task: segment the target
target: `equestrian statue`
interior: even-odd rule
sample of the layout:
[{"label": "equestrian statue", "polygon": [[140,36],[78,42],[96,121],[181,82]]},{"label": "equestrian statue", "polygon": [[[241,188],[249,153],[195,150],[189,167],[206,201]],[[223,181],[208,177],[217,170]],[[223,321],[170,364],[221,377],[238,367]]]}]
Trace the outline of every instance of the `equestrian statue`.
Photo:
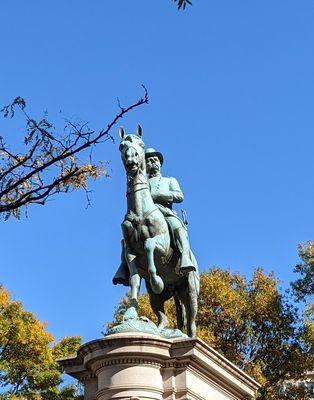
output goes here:
[{"label": "equestrian statue", "polygon": [[151,147],[146,150],[142,137],[142,127],[138,125],[137,134],[126,134],[122,127],[119,131],[121,139],[119,149],[126,172],[127,184],[127,212],[122,223],[122,230],[123,234],[121,264],[113,279],[113,284],[123,284],[131,287],[131,306],[125,313],[124,319],[137,317],[137,300],[139,293],[141,279],[145,280],[151,306],[158,319],[158,328],[160,332],[166,329],[168,323],[164,308],[165,302],[173,296],[177,313],[177,329],[186,331],[189,337],[196,336],[196,327],[197,299],[199,291],[199,276],[197,262],[190,247],[187,229],[186,216],[181,220],[172,208],[173,203],[181,203],[183,199],[183,194],[176,179],[172,177],[163,177],[161,171],[163,163],[163,155]]}]

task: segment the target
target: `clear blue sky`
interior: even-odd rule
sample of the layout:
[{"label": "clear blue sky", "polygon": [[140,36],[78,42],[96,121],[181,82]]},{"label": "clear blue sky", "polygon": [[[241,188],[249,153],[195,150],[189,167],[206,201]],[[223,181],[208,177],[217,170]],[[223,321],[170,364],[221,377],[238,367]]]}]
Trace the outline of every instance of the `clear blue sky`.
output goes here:
[{"label": "clear blue sky", "polygon": [[[184,12],[178,12],[170,0],[95,0],[88,2],[80,0],[19,1],[2,3],[0,19],[1,49],[0,80],[0,104],[5,104],[18,95],[25,97],[33,114],[38,115],[47,108],[56,119],[61,108],[67,116],[78,115],[96,129],[102,127],[115,115],[117,95],[125,105],[141,95],[140,83],[147,85],[150,96],[149,105],[135,111],[124,119],[124,127],[131,132],[139,121],[143,124],[145,144],[158,148],[165,156],[164,174],[177,177],[185,193],[184,207],[189,214],[191,242],[202,270],[214,264],[250,275],[255,266],[264,266],[267,271],[274,270],[285,288],[293,277],[292,270],[297,260],[297,243],[313,238],[314,214],[313,202],[314,94],[314,1],[197,0]],[[111,280],[120,259],[120,224],[125,212],[125,177],[116,143],[98,147],[96,157],[110,161],[111,179],[104,179],[93,185],[92,208],[85,209],[86,201],[82,193],[58,196],[44,207],[34,206],[29,209],[29,217],[18,221],[1,222],[1,252],[0,281],[19,299],[42,320],[47,321],[49,330],[58,338],[65,335],[77,334],[88,340],[98,337],[103,325],[112,318],[114,308],[126,289],[112,286]],[[10,123],[0,120],[0,134],[9,133],[12,146],[19,141],[23,124],[20,120]]]}]

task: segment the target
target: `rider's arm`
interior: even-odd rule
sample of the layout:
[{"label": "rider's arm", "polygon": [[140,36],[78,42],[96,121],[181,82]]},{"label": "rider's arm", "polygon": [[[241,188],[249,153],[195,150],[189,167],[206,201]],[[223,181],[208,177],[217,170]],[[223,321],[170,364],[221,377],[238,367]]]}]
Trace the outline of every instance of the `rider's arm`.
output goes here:
[{"label": "rider's arm", "polygon": [[183,194],[177,181],[175,178],[168,178],[169,180],[169,190],[167,191],[158,191],[152,190],[151,194],[154,201],[154,202],[165,203],[179,203],[183,201]]},{"label": "rider's arm", "polygon": [[172,195],[172,202],[177,203],[181,203],[184,199],[183,193],[179,185],[178,181],[174,178],[170,178],[170,183],[169,188],[170,192]]}]

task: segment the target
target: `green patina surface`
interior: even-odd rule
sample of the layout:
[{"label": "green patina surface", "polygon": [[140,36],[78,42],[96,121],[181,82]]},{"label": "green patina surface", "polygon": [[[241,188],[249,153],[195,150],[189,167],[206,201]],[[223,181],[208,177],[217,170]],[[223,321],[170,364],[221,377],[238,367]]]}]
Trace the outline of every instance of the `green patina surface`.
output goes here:
[{"label": "green patina surface", "polygon": [[[184,197],[178,181],[173,177],[164,177],[161,170],[164,160],[162,153],[152,148],[145,149],[142,129],[139,125],[136,134],[126,134],[122,128],[119,131],[121,139],[119,148],[126,173],[127,187],[126,193],[127,201],[127,211],[122,226],[123,237],[121,263],[113,279],[114,284],[123,284],[131,287],[131,307],[127,310],[122,323],[111,329],[109,333],[128,332],[143,332],[157,334],[166,337],[182,337],[182,331],[186,330],[188,336],[193,337],[196,333],[197,298],[199,291],[199,276],[197,262],[190,247],[185,214],[182,221],[172,208],[174,203],[181,203]],[[137,316],[136,311],[141,279],[144,279],[149,296],[151,306],[158,319],[157,326],[147,319]],[[177,313],[177,330],[167,329],[168,321],[164,311],[164,303],[173,296],[176,305]]]}]

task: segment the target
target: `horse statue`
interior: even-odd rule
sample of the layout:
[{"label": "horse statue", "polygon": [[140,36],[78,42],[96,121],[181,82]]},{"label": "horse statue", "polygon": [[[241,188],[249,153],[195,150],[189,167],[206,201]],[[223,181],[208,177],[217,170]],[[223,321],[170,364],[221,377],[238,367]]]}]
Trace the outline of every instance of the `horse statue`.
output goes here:
[{"label": "horse statue", "polygon": [[137,134],[126,134],[122,127],[119,131],[121,139],[119,149],[126,172],[127,182],[127,212],[122,224],[123,238],[122,262],[113,280],[114,284],[122,283],[131,287],[131,307],[126,311],[127,315],[136,314],[137,302],[140,287],[141,277],[145,280],[151,306],[158,319],[158,328],[161,330],[167,327],[168,322],[164,309],[164,305],[167,300],[174,296],[177,315],[177,327],[181,330],[186,329],[188,336],[193,337],[197,334],[195,321],[197,312],[197,299],[199,291],[199,276],[197,262],[192,252],[190,252],[190,257],[194,266],[193,270],[183,273],[179,270],[180,254],[172,237],[165,217],[153,201],[146,171],[145,152],[145,147],[142,137],[142,128],[138,125]]}]

